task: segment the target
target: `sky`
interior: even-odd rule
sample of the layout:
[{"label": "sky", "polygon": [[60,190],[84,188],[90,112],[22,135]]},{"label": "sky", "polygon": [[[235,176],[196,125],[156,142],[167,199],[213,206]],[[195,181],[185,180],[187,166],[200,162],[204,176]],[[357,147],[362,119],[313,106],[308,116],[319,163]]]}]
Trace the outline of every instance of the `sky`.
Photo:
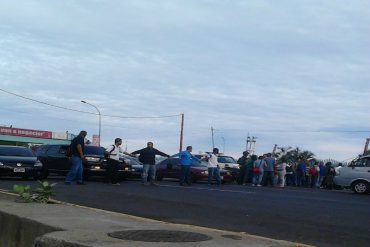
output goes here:
[{"label": "sky", "polygon": [[[370,1],[294,0],[186,0],[145,0],[127,1],[108,0],[20,1],[0,0],[0,89],[50,104],[81,111],[96,113],[95,107],[79,102],[84,100],[96,106],[103,115],[117,116],[121,118],[103,116],[101,125],[102,145],[107,147],[117,137],[123,138],[123,146],[132,151],[145,147],[147,141],[153,141],[156,148],[171,155],[179,151],[181,114],[185,113],[183,146],[192,145],[195,153],[212,150],[211,126],[214,128],[214,144],[223,152],[238,158],[245,149],[247,135],[256,137],[256,154],[271,152],[274,145],[296,147],[313,152],[320,159],[347,160],[361,153],[366,139],[370,137],[370,20]],[[61,109],[38,103],[0,91],[0,125],[32,129],[77,133],[85,129],[90,137],[98,132],[98,116]],[[136,117],[162,117],[158,118],[140,118]]]}]

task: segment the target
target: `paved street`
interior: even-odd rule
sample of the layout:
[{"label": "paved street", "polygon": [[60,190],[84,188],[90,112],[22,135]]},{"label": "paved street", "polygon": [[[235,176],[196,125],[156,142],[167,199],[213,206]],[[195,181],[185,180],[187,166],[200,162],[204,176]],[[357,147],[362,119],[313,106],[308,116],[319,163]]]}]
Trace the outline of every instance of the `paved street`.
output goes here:
[{"label": "paved street", "polygon": [[[55,199],[86,206],[151,218],[171,222],[188,224],[247,233],[272,238],[293,241],[320,246],[367,246],[370,241],[370,196],[356,195],[349,191],[337,191],[315,190],[303,188],[273,188],[242,186],[234,184],[229,184],[219,187],[214,186],[210,187],[205,184],[195,184],[189,187],[180,187],[176,181],[162,181],[159,187],[151,186],[142,186],[139,181],[127,181],[118,186],[104,184],[99,181],[89,181],[88,185],[83,186],[71,185],[64,185],[62,177],[52,177],[48,181],[58,183],[55,189],[57,195]],[[1,178],[0,183],[0,189],[10,189],[13,184],[35,184],[34,180],[25,181],[18,179]]]}]

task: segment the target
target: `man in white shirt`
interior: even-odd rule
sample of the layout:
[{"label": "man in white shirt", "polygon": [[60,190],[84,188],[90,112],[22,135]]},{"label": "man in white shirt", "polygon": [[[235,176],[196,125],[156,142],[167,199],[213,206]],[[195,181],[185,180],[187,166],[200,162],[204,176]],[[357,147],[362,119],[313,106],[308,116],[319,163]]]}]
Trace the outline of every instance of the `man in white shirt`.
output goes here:
[{"label": "man in white shirt", "polygon": [[123,151],[120,146],[122,143],[122,139],[120,138],[115,138],[115,143],[111,145],[106,148],[105,154],[107,158],[107,165],[106,172],[104,180],[104,182],[109,183],[113,185],[119,185],[118,181],[118,177],[119,163],[120,165],[119,158],[119,154],[122,153],[130,155],[128,153]]},{"label": "man in white shirt", "polygon": [[219,150],[218,148],[214,148],[212,153],[208,155],[208,166],[207,164],[208,170],[208,184],[211,185],[212,185],[212,180],[214,176],[215,178],[219,187],[221,185],[221,181],[218,163],[218,156]]}]

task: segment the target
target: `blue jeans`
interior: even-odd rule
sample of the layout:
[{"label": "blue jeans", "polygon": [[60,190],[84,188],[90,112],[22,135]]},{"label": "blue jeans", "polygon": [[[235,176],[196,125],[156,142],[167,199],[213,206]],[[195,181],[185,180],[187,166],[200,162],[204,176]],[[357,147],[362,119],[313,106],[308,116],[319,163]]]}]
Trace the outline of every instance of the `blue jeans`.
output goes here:
[{"label": "blue jeans", "polygon": [[65,182],[72,182],[73,180],[77,180],[77,182],[81,182],[82,184],[83,178],[83,170],[82,159],[78,156],[73,155],[71,158],[71,166],[66,178]]},{"label": "blue jeans", "polygon": [[150,179],[151,183],[154,183],[155,181],[156,170],[156,166],[154,165],[147,164],[143,164],[142,179],[142,183],[146,183],[148,178],[148,175],[150,175]]},{"label": "blue jeans", "polygon": [[263,173],[261,172],[255,172],[257,173],[253,173],[253,184],[256,185],[261,184],[263,176]]},{"label": "blue jeans", "polygon": [[181,171],[180,182],[181,186],[185,181],[188,184],[190,184],[189,178],[190,180],[190,165],[181,165]]},{"label": "blue jeans", "polygon": [[217,182],[217,185],[220,185],[221,183],[221,179],[219,171],[220,170],[216,167],[209,167],[208,170],[208,184],[212,184],[212,179],[214,176]]}]

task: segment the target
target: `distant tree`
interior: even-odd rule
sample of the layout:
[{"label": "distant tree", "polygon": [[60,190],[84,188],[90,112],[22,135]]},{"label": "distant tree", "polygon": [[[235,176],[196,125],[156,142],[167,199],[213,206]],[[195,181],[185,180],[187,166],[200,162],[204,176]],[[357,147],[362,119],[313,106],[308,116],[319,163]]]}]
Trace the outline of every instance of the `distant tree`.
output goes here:
[{"label": "distant tree", "polygon": [[281,147],[277,148],[278,152],[277,150],[276,154],[278,162],[282,159],[284,158],[287,160],[297,162],[300,160],[309,160],[314,159],[315,156],[313,152],[306,150],[301,150],[299,147],[293,148],[289,146],[285,147]]}]

